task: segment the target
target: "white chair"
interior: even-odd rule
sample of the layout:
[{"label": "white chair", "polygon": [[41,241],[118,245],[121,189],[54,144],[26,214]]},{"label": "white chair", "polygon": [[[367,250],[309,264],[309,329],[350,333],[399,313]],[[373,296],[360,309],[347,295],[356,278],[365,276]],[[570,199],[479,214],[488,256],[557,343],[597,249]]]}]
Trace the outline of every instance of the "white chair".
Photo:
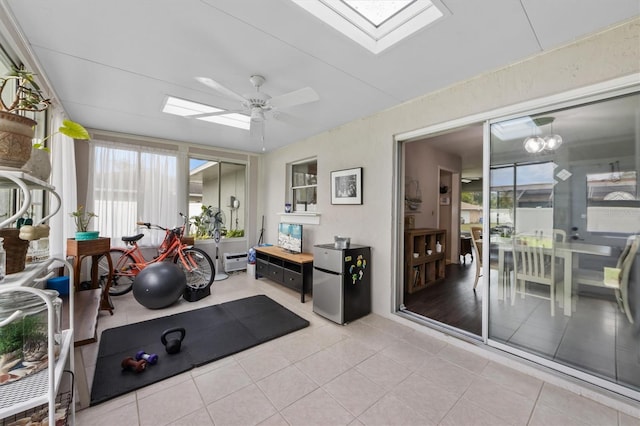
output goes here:
[{"label": "white chair", "polygon": [[[513,242],[513,254],[515,285],[512,290],[512,306],[515,302],[515,293],[520,293],[522,298],[528,295],[545,299],[550,301],[550,312],[553,317],[555,314],[555,290],[556,285],[555,270],[555,260],[554,243],[551,241],[551,247],[546,246],[539,241],[530,238],[520,237],[514,237]],[[550,290],[548,297],[526,291],[526,281],[549,286]]]},{"label": "white chair", "polygon": [[555,242],[565,242],[566,240],[566,231],[558,229],[553,229],[553,237]]},{"label": "white chair", "polygon": [[482,251],[482,227],[478,226],[471,226],[471,234],[473,246],[475,251],[476,269],[476,274],[473,289],[475,291],[480,277],[482,276],[482,258],[483,260]]},{"label": "white chair", "polygon": [[630,311],[628,296],[629,274],[637,253],[640,243],[640,235],[632,235],[627,238],[625,247],[619,257],[615,267],[605,267],[601,270],[577,269],[573,271],[573,278],[576,283],[593,286],[610,288],[614,290],[616,300],[620,308],[626,315],[630,323],[635,323]]}]

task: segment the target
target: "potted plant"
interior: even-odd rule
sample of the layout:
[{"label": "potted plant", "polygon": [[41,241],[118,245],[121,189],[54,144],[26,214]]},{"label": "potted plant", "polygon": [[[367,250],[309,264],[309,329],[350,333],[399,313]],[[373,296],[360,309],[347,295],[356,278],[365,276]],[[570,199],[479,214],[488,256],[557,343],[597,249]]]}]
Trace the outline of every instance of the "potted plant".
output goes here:
[{"label": "potted plant", "polygon": [[213,228],[213,216],[214,214],[211,206],[202,205],[200,215],[194,216],[191,218],[195,227],[195,239],[207,239],[212,238]]},{"label": "potted plant", "polygon": [[90,231],[88,230],[91,219],[98,216],[94,212],[85,212],[83,206],[79,206],[77,210],[69,214],[74,218],[76,225],[76,229],[75,240],[90,240],[97,239],[99,235],[99,231]]},{"label": "potted plant", "polygon": [[[38,112],[46,110],[51,105],[51,101],[44,94],[36,82],[33,73],[27,70],[13,67],[10,72],[0,78],[0,166],[19,168],[23,167],[32,156],[32,142],[34,135],[34,128],[37,123],[33,120],[22,115],[25,112]],[[75,139],[89,139],[88,132],[79,124],[66,120],[57,131]],[[44,140],[36,143],[35,148],[42,148]]]}]

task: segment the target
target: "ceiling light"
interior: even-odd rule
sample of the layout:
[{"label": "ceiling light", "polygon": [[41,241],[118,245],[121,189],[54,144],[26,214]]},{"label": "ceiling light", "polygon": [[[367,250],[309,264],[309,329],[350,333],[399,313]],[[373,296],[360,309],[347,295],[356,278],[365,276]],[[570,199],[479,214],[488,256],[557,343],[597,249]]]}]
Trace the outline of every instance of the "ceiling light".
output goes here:
[{"label": "ceiling light", "polygon": [[537,128],[549,124],[551,125],[551,134],[542,137],[537,135],[530,136],[525,139],[523,144],[526,151],[533,154],[542,152],[546,150],[551,151],[555,150],[560,147],[563,141],[561,136],[553,133],[553,123],[555,119],[554,117],[539,117],[532,120],[536,127]]},{"label": "ceiling light", "polygon": [[538,136],[529,136],[524,141],[524,147],[527,152],[532,153],[539,153],[545,149],[545,143],[544,139]]},{"label": "ceiling light", "polygon": [[550,150],[554,150],[558,148],[562,143],[563,141],[561,136],[556,134],[552,134],[544,137],[545,145],[546,148]]}]

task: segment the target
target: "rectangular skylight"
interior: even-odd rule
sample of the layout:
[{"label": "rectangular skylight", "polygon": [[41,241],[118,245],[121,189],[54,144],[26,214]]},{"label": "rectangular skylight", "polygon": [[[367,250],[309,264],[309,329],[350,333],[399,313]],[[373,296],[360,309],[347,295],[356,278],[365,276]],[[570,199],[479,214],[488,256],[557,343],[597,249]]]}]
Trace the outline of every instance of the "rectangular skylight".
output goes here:
[{"label": "rectangular skylight", "polygon": [[491,124],[491,133],[498,138],[503,141],[523,138],[534,135],[534,132],[537,127],[531,118],[527,116]]},{"label": "rectangular skylight", "polygon": [[379,53],[450,13],[439,0],[388,0],[382,1],[346,0],[291,0],[296,4],[375,54]]},{"label": "rectangular skylight", "polygon": [[363,16],[375,26],[378,27],[406,7],[415,2],[415,0],[388,0],[384,1],[374,0],[341,0],[346,4],[352,8],[356,12]]},{"label": "rectangular skylight", "polygon": [[250,117],[239,113],[231,113],[218,115],[204,116],[199,116],[204,114],[220,113],[226,111],[223,109],[171,96],[167,96],[162,112],[166,113],[186,117],[198,116],[194,118],[201,120],[242,129],[245,130],[250,130]]}]

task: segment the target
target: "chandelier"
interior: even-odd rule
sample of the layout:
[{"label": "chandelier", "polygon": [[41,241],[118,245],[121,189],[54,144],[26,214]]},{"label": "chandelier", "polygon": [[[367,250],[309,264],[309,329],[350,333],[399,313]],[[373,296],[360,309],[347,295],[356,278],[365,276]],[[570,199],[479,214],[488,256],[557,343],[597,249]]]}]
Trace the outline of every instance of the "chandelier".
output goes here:
[{"label": "chandelier", "polygon": [[537,127],[540,127],[549,124],[551,133],[545,136],[536,135],[530,136],[525,139],[523,144],[526,151],[533,154],[545,151],[552,151],[557,149],[562,144],[563,140],[561,136],[553,133],[553,123],[555,119],[554,117],[540,117],[532,119]]}]

